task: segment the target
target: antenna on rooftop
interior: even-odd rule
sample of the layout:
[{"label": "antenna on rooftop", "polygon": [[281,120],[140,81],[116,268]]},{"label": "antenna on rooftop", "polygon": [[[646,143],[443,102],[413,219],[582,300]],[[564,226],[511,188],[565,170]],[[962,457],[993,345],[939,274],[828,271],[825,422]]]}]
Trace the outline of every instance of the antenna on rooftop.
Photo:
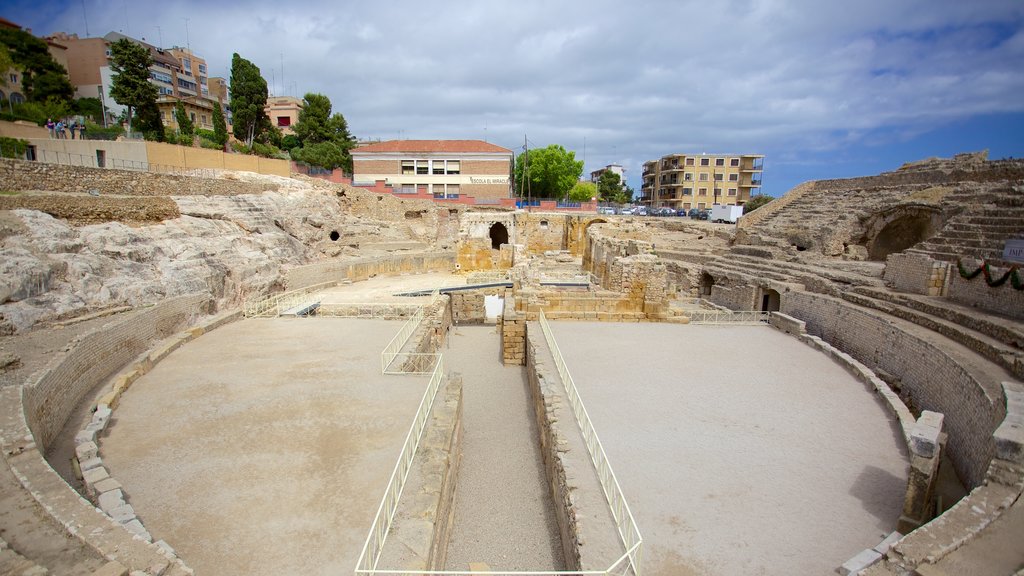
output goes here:
[{"label": "antenna on rooftop", "polygon": [[86,37],[89,37],[89,31],[88,26],[87,13],[85,5],[85,0],[82,0],[81,5],[82,3],[83,17],[85,24],[85,33]]}]

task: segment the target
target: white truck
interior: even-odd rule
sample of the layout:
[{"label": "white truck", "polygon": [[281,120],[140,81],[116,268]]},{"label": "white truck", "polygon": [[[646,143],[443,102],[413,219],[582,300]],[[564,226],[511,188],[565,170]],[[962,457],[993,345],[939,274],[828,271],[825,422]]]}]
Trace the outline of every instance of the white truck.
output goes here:
[{"label": "white truck", "polygon": [[713,204],[711,210],[709,220],[713,222],[734,223],[743,215],[743,207],[735,205],[727,205]]}]

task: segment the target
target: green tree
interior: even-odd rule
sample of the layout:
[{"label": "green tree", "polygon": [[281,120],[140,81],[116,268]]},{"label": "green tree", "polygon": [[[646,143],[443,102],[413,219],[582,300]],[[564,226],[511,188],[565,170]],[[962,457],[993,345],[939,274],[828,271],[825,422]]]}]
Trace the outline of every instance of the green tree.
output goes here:
[{"label": "green tree", "polygon": [[762,194],[753,196],[744,204],[743,213],[746,214],[751,212],[772,201],[774,198],[770,196]]},{"label": "green tree", "polygon": [[635,192],[628,184],[624,184],[623,189],[621,202],[623,204],[632,202]]},{"label": "green tree", "polygon": [[623,188],[619,174],[606,169],[600,176],[597,185],[601,200],[607,202],[623,202]]},{"label": "green tree", "polygon": [[569,200],[573,202],[588,202],[592,199],[598,197],[598,186],[591,182],[577,182],[569,192]]},{"label": "green tree", "polygon": [[212,121],[214,128],[215,142],[223,149],[228,141],[228,136],[225,118],[223,112],[219,103],[215,103],[212,117]]},{"label": "green tree", "polygon": [[166,141],[165,131],[160,112],[155,102],[144,104],[137,109],[137,127],[147,140],[153,140],[162,142]]},{"label": "green tree", "polygon": [[[315,93],[307,93],[304,98],[303,105],[298,121],[294,128],[300,147],[305,148],[317,144],[332,144],[336,150],[332,150],[328,153],[326,148],[322,146],[318,147],[316,152],[311,153],[299,152],[298,156],[305,158],[301,161],[326,168],[340,167],[351,174],[352,162],[349,152],[355,146],[355,140],[348,131],[347,122],[341,113],[332,113],[332,104],[327,96]],[[338,153],[342,158],[342,163],[328,166],[310,160],[313,159],[322,159],[334,164]]]},{"label": "green tree", "polygon": [[291,150],[291,155],[294,160],[304,162],[308,164],[332,170],[336,168],[344,168],[346,161],[351,162],[351,157],[347,155],[341,147],[332,142],[319,142]]},{"label": "green tree", "polygon": [[260,70],[251,62],[233,53],[230,80],[230,90],[231,94],[230,107],[233,113],[233,128],[235,137],[244,142],[246,146],[251,148],[252,144],[264,131],[270,127],[270,123],[265,111],[267,96],[267,84],[260,74]]},{"label": "green tree", "polygon": [[[518,157],[515,167],[515,179],[517,191],[525,197],[528,189],[531,196],[535,198],[564,198],[578,181],[583,171],[583,162],[575,160],[575,153],[567,150],[560,145],[552,144],[546,148],[526,151]],[[528,173],[528,183],[523,173]]]},{"label": "green tree", "polygon": [[179,136],[182,141],[190,141],[194,135],[194,125],[186,110],[182,101],[178,101],[175,108],[175,119],[178,126],[178,132]]},{"label": "green tree", "polygon": [[[146,118],[145,127],[140,130],[144,132],[156,132],[156,125],[160,127],[157,139],[163,140],[163,125],[155,105],[158,92],[156,86],[149,82],[149,68],[153,63],[152,56],[147,48],[126,39],[121,39],[111,45],[111,69],[114,73],[110,92],[115,102],[126,107],[129,134],[131,132],[133,115],[137,110],[141,118],[144,109]],[[154,111],[156,115],[156,121],[151,117]]]},{"label": "green tree", "polygon": [[79,114],[91,119],[95,122],[102,123],[103,117],[103,107],[101,101],[97,98],[80,98],[73,101],[72,105],[74,113]]},{"label": "green tree", "polygon": [[0,43],[6,47],[14,67],[21,71],[21,83],[26,99],[30,101],[44,102],[50,98],[56,98],[70,104],[74,90],[68,78],[66,69],[55,61],[49,51],[46,42],[21,29],[11,28],[0,28]]}]

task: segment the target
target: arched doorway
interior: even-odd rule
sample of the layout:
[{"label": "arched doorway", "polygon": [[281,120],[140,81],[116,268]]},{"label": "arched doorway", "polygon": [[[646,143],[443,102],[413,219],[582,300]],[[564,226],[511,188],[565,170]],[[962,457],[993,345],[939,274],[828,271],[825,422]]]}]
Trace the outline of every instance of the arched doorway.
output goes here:
[{"label": "arched doorway", "polygon": [[711,295],[713,286],[715,282],[714,278],[707,272],[703,272],[701,277],[700,286],[700,291],[701,295],[705,297]]},{"label": "arched doorway", "polygon": [[866,224],[864,243],[868,251],[868,259],[876,261],[884,261],[888,255],[900,252],[930,238],[943,224],[943,217],[941,211],[932,206],[902,206],[874,215]]},{"label": "arched doorway", "polygon": [[504,224],[496,222],[490,227],[489,236],[491,240],[492,249],[499,250],[501,245],[508,244],[509,238],[508,231]]},{"label": "arched doorway", "polygon": [[780,293],[773,289],[762,289],[761,312],[774,312],[780,310]]}]

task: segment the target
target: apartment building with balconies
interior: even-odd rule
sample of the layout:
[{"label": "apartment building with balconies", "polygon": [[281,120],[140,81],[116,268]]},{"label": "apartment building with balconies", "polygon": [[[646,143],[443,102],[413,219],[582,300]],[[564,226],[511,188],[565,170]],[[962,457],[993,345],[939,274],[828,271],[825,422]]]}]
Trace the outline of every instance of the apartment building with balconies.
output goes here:
[{"label": "apartment building with balconies", "polygon": [[642,171],[641,203],[651,207],[669,207],[675,209],[709,209],[713,204],[730,205],[743,205],[760,190],[762,178],[764,156],[756,154],[670,154],[659,159],[645,162]]}]

